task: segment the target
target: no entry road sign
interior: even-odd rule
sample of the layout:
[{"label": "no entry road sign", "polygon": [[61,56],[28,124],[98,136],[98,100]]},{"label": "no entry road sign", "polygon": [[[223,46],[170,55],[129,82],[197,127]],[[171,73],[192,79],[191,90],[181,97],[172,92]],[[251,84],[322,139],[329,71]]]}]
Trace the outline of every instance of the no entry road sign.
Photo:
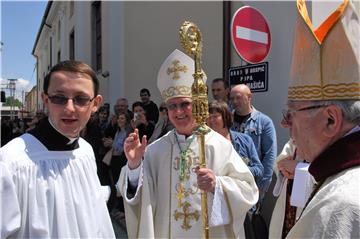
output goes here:
[{"label": "no entry road sign", "polygon": [[233,45],[237,52],[241,58],[249,63],[254,64],[261,62],[265,59],[269,52],[271,43],[271,36],[269,27],[266,20],[262,14],[256,9],[252,7],[248,6],[244,6],[237,10],[232,19],[231,26],[231,32]]}]

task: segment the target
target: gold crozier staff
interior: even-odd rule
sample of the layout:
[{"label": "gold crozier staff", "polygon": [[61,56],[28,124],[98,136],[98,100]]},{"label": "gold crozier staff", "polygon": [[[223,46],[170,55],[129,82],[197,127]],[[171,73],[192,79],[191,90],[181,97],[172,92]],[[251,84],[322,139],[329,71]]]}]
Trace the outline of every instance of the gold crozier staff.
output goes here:
[{"label": "gold crozier staff", "polygon": [[[187,53],[194,58],[195,65],[194,82],[192,85],[192,101],[193,107],[192,112],[196,121],[198,127],[194,130],[198,137],[199,145],[199,151],[200,167],[206,167],[205,156],[205,136],[210,130],[205,123],[208,116],[208,108],[207,91],[207,87],[203,80],[204,72],[203,74],[201,64],[202,44],[202,40],[201,33],[199,29],[193,22],[185,21],[182,25],[179,31],[180,35],[180,41],[182,46]],[[204,238],[209,238],[208,208],[207,205],[207,193],[202,190],[201,197],[202,220],[203,222],[203,234]]]}]

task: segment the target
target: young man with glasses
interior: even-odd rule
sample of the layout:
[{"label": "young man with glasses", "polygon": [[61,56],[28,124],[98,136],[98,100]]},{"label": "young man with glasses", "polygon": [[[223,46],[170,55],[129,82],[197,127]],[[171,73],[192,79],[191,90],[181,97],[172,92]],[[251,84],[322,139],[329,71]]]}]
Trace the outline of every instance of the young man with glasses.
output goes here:
[{"label": "young man with glasses", "polygon": [[114,237],[111,221],[107,210],[105,196],[98,179],[94,153],[90,145],[83,139],[79,137],[80,131],[84,128],[92,113],[96,111],[102,100],[102,96],[98,95],[99,83],[95,73],[89,66],[84,63],[76,61],[63,61],[53,67],[45,78],[42,96],[43,101],[48,112],[48,117],[44,118],[34,129],[13,140],[0,149],[0,183],[2,190],[0,197],[0,237],[41,238]]},{"label": "young man with glasses", "polygon": [[197,136],[193,131],[197,127],[192,111],[191,84],[193,83],[194,61],[188,56],[176,49],[165,61],[158,72],[158,87],[166,104],[169,118],[175,128],[148,146],[146,137],[140,138],[137,130],[126,139],[124,149],[129,163],[123,169],[117,186],[124,198],[128,234],[130,238],[201,238],[203,230],[201,215],[201,190],[205,191],[208,196],[209,214],[209,230],[210,238],[239,238],[244,237],[244,231],[242,226],[246,213],[258,200],[258,191],[254,178],[249,170],[228,140],[212,130],[205,136],[205,142],[206,168],[199,168],[199,148]]},{"label": "young man with glasses", "polygon": [[359,41],[360,37],[359,9],[352,1],[344,0],[319,28],[314,31],[303,0],[297,0],[298,11],[295,21],[295,30],[292,61],[288,94],[288,109],[285,113],[284,118],[285,125],[289,130],[297,149],[310,164],[309,171],[317,183],[299,219],[289,233],[286,238],[360,238],[360,194],[359,190],[360,170],[360,63]]}]

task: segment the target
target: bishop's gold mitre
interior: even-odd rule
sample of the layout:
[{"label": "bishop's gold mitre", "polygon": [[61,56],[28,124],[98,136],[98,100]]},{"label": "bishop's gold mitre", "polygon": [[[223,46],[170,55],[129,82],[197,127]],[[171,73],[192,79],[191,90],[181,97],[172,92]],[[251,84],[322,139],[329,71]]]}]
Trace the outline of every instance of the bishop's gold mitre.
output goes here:
[{"label": "bishop's gold mitre", "polygon": [[297,0],[297,4],[298,12],[295,23],[292,62],[290,74],[290,79],[288,91],[288,100],[324,100],[349,99],[360,100],[360,35],[359,12],[357,12],[353,3],[346,0],[315,30],[308,15],[304,0]]}]

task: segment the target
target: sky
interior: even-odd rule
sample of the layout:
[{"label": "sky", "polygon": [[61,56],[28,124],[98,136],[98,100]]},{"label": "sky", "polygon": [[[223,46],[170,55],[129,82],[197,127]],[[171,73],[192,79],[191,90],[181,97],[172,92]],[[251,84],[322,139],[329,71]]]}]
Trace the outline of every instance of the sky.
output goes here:
[{"label": "sky", "polygon": [[[36,84],[36,58],[31,54],[47,3],[47,1],[8,1],[0,0],[0,9],[1,33],[0,37],[1,45],[1,53],[0,62],[1,66],[0,71],[1,89],[8,82],[7,79],[17,79],[15,96],[21,100],[22,100],[22,92],[30,91],[32,87]],[[6,96],[10,95],[9,91],[6,90]]]}]

